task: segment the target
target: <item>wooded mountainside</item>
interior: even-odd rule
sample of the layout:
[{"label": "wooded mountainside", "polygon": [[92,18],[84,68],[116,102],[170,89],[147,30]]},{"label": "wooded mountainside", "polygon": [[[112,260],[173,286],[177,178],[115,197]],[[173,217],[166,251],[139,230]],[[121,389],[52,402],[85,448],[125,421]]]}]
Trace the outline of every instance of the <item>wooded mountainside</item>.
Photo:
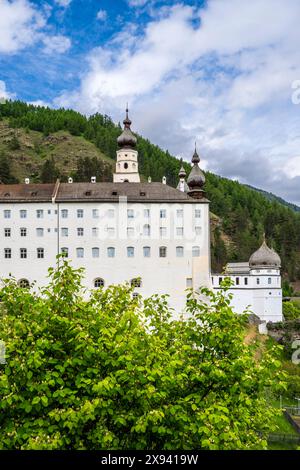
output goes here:
[{"label": "wooded mountainside", "polygon": [[[55,110],[43,107],[38,107],[18,101],[8,101],[0,105],[0,182],[5,183],[15,182],[28,175],[35,182],[45,182],[54,181],[58,176],[63,180],[72,175],[76,181],[87,181],[95,174],[98,181],[111,181],[117,146],[116,141],[121,129],[120,124],[115,125],[109,117],[98,114],[86,117],[75,111],[62,109]],[[214,270],[219,270],[229,261],[245,261],[260,244],[265,231],[268,243],[280,254],[285,275],[291,281],[300,279],[300,214],[284,203],[264,192],[257,191],[237,182],[206,172],[206,183],[205,188],[208,198],[211,202],[212,222],[212,262]],[[165,175],[169,185],[176,186],[178,182],[178,174],[181,164],[179,160],[138,134],[139,170],[144,179],[151,175],[152,181],[160,181]],[[191,166],[184,161],[185,170],[189,173]]]}]

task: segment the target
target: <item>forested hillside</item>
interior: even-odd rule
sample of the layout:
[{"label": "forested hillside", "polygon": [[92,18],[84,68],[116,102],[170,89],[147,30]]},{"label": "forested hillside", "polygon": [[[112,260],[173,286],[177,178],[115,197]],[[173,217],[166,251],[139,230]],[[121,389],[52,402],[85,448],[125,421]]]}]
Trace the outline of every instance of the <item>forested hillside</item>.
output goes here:
[{"label": "forested hillside", "polygon": [[[111,180],[116,149],[116,139],[120,132],[120,125],[115,125],[108,116],[96,114],[88,118],[74,111],[61,109],[57,110],[29,105],[18,101],[0,104],[0,118],[2,125],[2,135],[0,131],[0,180],[4,183],[12,182],[29,175],[33,180],[46,182],[54,180],[59,176],[63,181],[69,175],[73,175],[75,179],[83,181],[96,174],[98,181]],[[214,269],[221,269],[228,260],[247,260],[260,243],[265,231],[268,242],[279,252],[282,259],[284,272],[290,281],[300,279],[300,214],[275,199],[271,200],[266,195],[238,183],[207,172],[206,193],[211,202],[211,212],[217,216],[213,218],[212,257]],[[182,162],[138,135],[139,164],[140,171],[144,178],[151,176],[153,181],[160,181],[166,175],[168,184],[175,186],[178,182],[178,172]],[[191,165],[184,163],[187,173]]]}]

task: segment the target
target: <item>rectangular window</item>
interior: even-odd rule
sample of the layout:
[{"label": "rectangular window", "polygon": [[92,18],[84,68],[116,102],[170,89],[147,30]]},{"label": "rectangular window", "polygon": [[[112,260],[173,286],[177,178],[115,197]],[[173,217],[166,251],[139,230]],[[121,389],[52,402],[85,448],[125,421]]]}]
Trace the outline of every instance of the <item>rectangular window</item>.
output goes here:
[{"label": "rectangular window", "polygon": [[256,284],[259,285],[260,283],[260,279],[258,278],[256,278]]},{"label": "rectangular window", "polygon": [[93,249],[92,247],[92,257],[95,258],[99,258],[100,252],[99,248],[98,247],[94,247]]},{"label": "rectangular window", "polygon": [[83,258],[84,256],[84,249],[82,248],[77,248],[76,250],[77,258]]},{"label": "rectangular window", "polygon": [[127,218],[129,219],[133,219],[134,217],[134,210],[132,209],[128,209],[127,212]]},{"label": "rectangular window", "polygon": [[178,219],[179,218],[183,218],[183,209],[177,209],[176,214]]},{"label": "rectangular window", "polygon": [[195,226],[195,234],[197,235],[201,235],[201,227],[199,226]]},{"label": "rectangular window", "polygon": [[166,210],[165,209],[161,209],[160,212],[160,217],[161,219],[165,219],[167,217]]},{"label": "rectangular window", "polygon": [[62,249],[61,247],[61,252],[64,257],[68,257],[68,255],[69,251],[67,247],[63,247]]},{"label": "rectangular window", "polygon": [[192,278],[187,278],[186,281],[186,286],[187,288],[191,288],[193,284],[192,282]]},{"label": "rectangular window", "polygon": [[51,215],[51,210],[48,210],[48,214]]},{"label": "rectangular window", "polygon": [[4,231],[4,236],[7,237],[11,237],[11,229],[9,228],[5,228]]},{"label": "rectangular window", "polygon": [[22,237],[26,237],[27,235],[27,229],[25,228],[20,228],[20,236]]},{"label": "rectangular window", "polygon": [[64,237],[68,237],[68,228],[63,228],[65,227],[61,228],[61,236]]},{"label": "rectangular window", "polygon": [[160,227],[160,237],[166,237],[167,233],[167,228],[165,227]]},{"label": "rectangular window", "polygon": [[7,259],[11,259],[12,255],[12,251],[11,248],[5,248],[4,251],[4,257]]},{"label": "rectangular window", "polygon": [[44,257],[44,248],[37,248],[37,258],[39,259],[43,259]]},{"label": "rectangular window", "polygon": [[113,227],[109,227],[108,226],[107,231],[109,237],[113,237],[115,234],[115,228]]},{"label": "rectangular window", "polygon": [[244,285],[248,285],[248,279],[246,276],[244,279]]},{"label": "rectangular window", "polygon": [[150,218],[150,209],[144,209],[144,218]]},{"label": "rectangular window", "polygon": [[195,209],[195,218],[201,218],[201,209]]},{"label": "rectangular window", "polygon": [[4,210],[4,218],[6,219],[10,219],[11,217],[11,210]]},{"label": "rectangular window", "polygon": [[83,236],[84,234],[84,228],[77,228],[77,236]]},{"label": "rectangular window", "polygon": [[107,212],[108,218],[114,218],[115,213],[114,209],[109,209]]},{"label": "rectangular window", "polygon": [[68,218],[68,210],[66,209],[62,209],[61,212],[61,217],[65,219]]},{"label": "rectangular window", "polygon": [[176,256],[179,257],[183,257],[184,253],[184,248],[182,246],[178,246],[177,248],[176,246]]},{"label": "rectangular window", "polygon": [[127,237],[131,238],[134,237],[135,231],[134,227],[127,227]]},{"label": "rectangular window", "polygon": [[165,247],[160,247],[159,250],[159,257],[167,257],[167,248]]},{"label": "rectangular window", "polygon": [[77,218],[83,218],[84,213],[83,209],[77,209]]},{"label": "rectangular window", "polygon": [[39,237],[43,237],[44,235],[44,229],[42,228],[36,228],[36,236]]},{"label": "rectangular window", "polygon": [[41,219],[41,217],[42,219],[44,215],[44,211],[42,209],[38,209],[37,211],[36,209],[36,214],[37,218]]},{"label": "rectangular window", "polygon": [[143,247],[143,253],[144,257],[150,257],[151,255],[151,248],[147,246],[145,247]]},{"label": "rectangular window", "polygon": [[107,250],[107,256],[110,258],[114,258],[115,256],[115,248],[113,247],[108,247]]},{"label": "rectangular window", "polygon": [[98,237],[99,233],[99,231],[98,227],[93,227],[92,230],[92,236],[94,237]]},{"label": "rectangular window", "polygon": [[219,285],[221,285],[223,279],[221,278],[223,277],[219,277]]},{"label": "rectangular window", "polygon": [[272,281],[272,280],[269,276],[268,280],[268,284],[271,285]]},{"label": "rectangular window", "polygon": [[99,210],[97,209],[93,209],[92,212],[92,217],[98,219],[99,217]]},{"label": "rectangular window", "polygon": [[20,210],[20,217],[21,219],[25,219],[27,216],[27,210]]},{"label": "rectangular window", "polygon": [[131,258],[134,257],[134,247],[127,247],[127,257]]},{"label": "rectangular window", "polygon": [[176,235],[179,236],[183,236],[184,232],[184,228],[182,227],[177,227],[176,230]]},{"label": "rectangular window", "polygon": [[26,259],[27,257],[27,249],[25,248],[20,248],[20,258],[22,259]]},{"label": "rectangular window", "polygon": [[239,277],[236,277],[236,285],[239,285],[240,284],[240,280]]}]

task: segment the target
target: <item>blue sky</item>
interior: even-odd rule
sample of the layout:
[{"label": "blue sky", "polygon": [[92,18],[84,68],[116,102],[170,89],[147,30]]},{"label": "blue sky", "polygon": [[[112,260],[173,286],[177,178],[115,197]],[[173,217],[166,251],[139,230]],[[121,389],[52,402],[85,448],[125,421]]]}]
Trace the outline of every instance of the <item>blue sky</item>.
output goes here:
[{"label": "blue sky", "polygon": [[71,107],[89,115],[97,111],[111,115],[116,122],[122,119],[126,102],[129,102],[133,129],[174,154],[190,161],[194,140],[198,142],[202,168],[270,191],[300,205],[300,29],[298,25],[300,14],[300,2],[296,0],[213,0],[199,1],[113,0],[0,0],[0,97],[21,99],[38,104]]}]

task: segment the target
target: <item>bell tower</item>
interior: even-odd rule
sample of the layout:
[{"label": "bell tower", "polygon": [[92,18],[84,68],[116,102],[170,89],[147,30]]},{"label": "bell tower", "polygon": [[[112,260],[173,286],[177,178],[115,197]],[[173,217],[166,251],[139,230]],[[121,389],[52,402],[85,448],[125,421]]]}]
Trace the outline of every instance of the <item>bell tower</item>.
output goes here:
[{"label": "bell tower", "polygon": [[138,183],[140,182],[140,178],[138,170],[138,153],[135,148],[137,143],[137,139],[130,129],[131,121],[128,116],[128,105],[126,111],[126,116],[123,122],[124,124],[124,128],[122,134],[118,137],[117,141],[119,148],[117,152],[116,170],[113,176],[113,182],[118,183],[127,182]]}]

